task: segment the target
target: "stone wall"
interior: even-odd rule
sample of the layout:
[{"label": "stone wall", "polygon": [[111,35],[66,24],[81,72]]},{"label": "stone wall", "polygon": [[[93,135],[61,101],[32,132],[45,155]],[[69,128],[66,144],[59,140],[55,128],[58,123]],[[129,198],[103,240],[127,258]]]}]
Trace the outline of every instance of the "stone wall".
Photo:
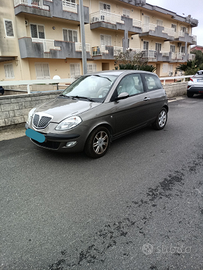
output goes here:
[{"label": "stone wall", "polygon": [[45,93],[29,94],[31,95],[26,94],[16,95],[0,96],[0,127],[3,127],[12,125],[26,122],[27,120],[28,112],[33,108],[39,105],[44,102],[52,99],[59,95],[60,91],[56,91],[49,93]]},{"label": "stone wall", "polygon": [[187,91],[187,87],[188,83],[186,82],[177,82],[179,83],[174,83],[163,85],[164,88],[168,97],[169,98],[173,97],[178,96],[186,95]]},{"label": "stone wall", "polygon": [[[26,122],[29,110],[35,107],[44,102],[52,99],[56,97],[60,92],[61,91],[53,91],[55,92],[44,93],[26,94],[16,95],[0,96],[0,127],[3,127],[7,126]],[[187,90],[187,82],[179,83],[181,82],[177,83],[169,84],[164,85],[164,88],[167,94],[168,98],[185,95]]]}]

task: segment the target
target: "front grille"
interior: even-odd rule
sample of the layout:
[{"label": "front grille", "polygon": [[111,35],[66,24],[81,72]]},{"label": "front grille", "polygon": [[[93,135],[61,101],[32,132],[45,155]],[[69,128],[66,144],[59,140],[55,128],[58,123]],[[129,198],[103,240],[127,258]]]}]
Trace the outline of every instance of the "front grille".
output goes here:
[{"label": "front grille", "polygon": [[41,119],[39,114],[35,114],[34,116],[33,123],[36,128],[44,128],[48,125],[52,118],[47,116],[41,116]]},{"label": "front grille", "polygon": [[48,141],[42,143],[38,143],[40,142],[33,140],[35,139],[31,139],[34,143],[45,148],[56,150],[59,148],[60,144],[60,142]]}]

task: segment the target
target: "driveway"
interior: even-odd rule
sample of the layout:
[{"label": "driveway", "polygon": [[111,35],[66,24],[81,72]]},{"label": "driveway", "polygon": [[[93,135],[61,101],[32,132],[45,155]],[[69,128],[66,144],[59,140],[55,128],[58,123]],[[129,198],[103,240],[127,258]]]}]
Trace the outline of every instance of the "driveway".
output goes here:
[{"label": "driveway", "polygon": [[191,99],[185,98],[181,100],[170,102],[170,107],[168,123],[164,131],[155,131],[150,128],[146,128],[113,142],[106,156],[100,159],[92,160],[86,157],[83,153],[75,154],[63,154],[42,150],[34,146],[26,136],[7,140],[3,139],[0,143],[0,167],[1,171],[0,184],[0,226],[1,230],[0,253],[0,270],[52,270],[81,269],[150,270],[193,269],[198,270],[203,269],[203,259],[202,255],[203,245],[203,152],[202,119],[203,97],[198,97]]}]

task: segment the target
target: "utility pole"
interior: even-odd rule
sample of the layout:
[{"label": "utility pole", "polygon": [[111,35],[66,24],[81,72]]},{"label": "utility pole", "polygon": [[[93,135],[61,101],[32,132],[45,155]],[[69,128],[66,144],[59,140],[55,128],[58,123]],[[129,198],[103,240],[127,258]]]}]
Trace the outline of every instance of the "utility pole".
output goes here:
[{"label": "utility pole", "polygon": [[81,37],[82,51],[82,57],[83,71],[84,76],[87,72],[87,66],[86,49],[85,37],[84,20],[84,13],[83,0],[79,0],[79,8],[80,24]]}]

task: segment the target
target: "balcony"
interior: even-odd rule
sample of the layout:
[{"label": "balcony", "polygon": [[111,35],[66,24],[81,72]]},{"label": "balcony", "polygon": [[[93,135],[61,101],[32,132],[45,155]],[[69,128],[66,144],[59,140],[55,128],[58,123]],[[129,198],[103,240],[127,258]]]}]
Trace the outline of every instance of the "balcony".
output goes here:
[{"label": "balcony", "polygon": [[151,24],[142,24],[142,33],[138,36],[143,37],[147,37],[145,36],[157,38],[169,41],[173,41],[174,39],[174,37],[170,34],[174,33],[172,31],[170,32],[168,28],[163,28],[165,27],[161,26],[155,24],[149,23]]},{"label": "balcony", "polygon": [[[137,33],[141,33],[141,21],[137,20],[132,20],[134,19],[130,18],[109,12],[108,12],[101,10],[90,14],[90,28],[91,30],[100,28],[104,28],[112,30],[119,30],[123,31],[128,30],[128,32],[133,34]],[[127,20],[127,30],[125,24]]]},{"label": "balcony", "polygon": [[115,46],[114,47],[114,56],[118,56],[122,51],[123,53],[123,47]]},{"label": "balcony", "polygon": [[143,52],[143,58],[148,58],[148,61],[151,62],[157,61],[157,51],[153,50],[146,50],[141,52]]},{"label": "balcony", "polygon": [[[76,58],[81,59],[82,57],[82,48],[81,43],[68,42],[64,41],[59,41],[48,39],[33,39],[29,37],[24,37],[19,39],[19,43],[20,53],[22,59],[29,58],[44,58],[57,59]],[[90,51],[90,45],[87,44],[86,47],[87,54],[87,58],[89,59],[91,58]]]},{"label": "balcony", "polygon": [[[133,5],[138,6],[142,6],[146,5],[146,0],[134,0],[133,3]],[[132,0],[120,0],[120,1],[130,4],[132,4]]]},{"label": "balcony", "polygon": [[178,53],[172,52],[171,55],[171,57],[170,61],[173,62],[185,62],[186,61],[185,57],[185,53]]},{"label": "balcony", "polygon": [[77,4],[75,3],[69,2],[71,1],[63,0],[62,2],[63,10],[65,11],[77,13]]},{"label": "balcony", "polygon": [[99,45],[101,46],[96,46],[92,47],[92,56],[94,60],[100,60],[104,59],[109,60],[113,60],[114,58],[114,48],[113,46]]},{"label": "balcony", "polygon": [[196,45],[197,43],[197,36],[193,35],[191,35],[188,33],[181,31],[180,31],[176,33],[174,41],[181,42],[185,42],[183,43],[187,42],[189,46],[190,45]]},{"label": "balcony", "polygon": [[[67,0],[58,1],[48,0],[14,0],[14,5],[15,15],[22,14],[31,14],[39,16],[53,18],[51,17],[58,18],[68,20],[74,22],[80,22],[79,13],[79,5],[72,3]],[[84,20],[85,24],[89,23],[89,9],[88,7],[84,7]]]},{"label": "balcony", "polygon": [[195,54],[188,54],[188,60],[191,61],[195,60]]}]

